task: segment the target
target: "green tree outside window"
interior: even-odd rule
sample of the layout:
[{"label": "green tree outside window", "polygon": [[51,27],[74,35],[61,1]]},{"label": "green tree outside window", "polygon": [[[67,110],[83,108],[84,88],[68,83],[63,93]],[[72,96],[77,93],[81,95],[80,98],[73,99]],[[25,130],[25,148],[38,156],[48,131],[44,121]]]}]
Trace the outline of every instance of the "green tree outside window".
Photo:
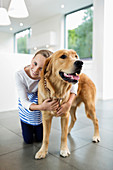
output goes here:
[{"label": "green tree outside window", "polygon": [[17,52],[20,53],[28,54],[29,52],[29,50],[27,48],[27,37],[25,36],[20,38],[17,40]]},{"label": "green tree outside window", "polygon": [[27,43],[31,34],[31,29],[28,28],[28,29],[21,31],[17,33],[15,33],[15,45],[16,49],[15,47],[15,52],[19,53],[28,54],[30,53],[30,51],[27,47]]},{"label": "green tree outside window", "polygon": [[73,49],[77,52],[81,59],[82,58],[92,58],[92,43],[93,27],[93,10],[92,8],[88,8],[84,10],[84,17],[82,19],[83,22],[76,28],[71,30],[68,30],[68,49]]}]

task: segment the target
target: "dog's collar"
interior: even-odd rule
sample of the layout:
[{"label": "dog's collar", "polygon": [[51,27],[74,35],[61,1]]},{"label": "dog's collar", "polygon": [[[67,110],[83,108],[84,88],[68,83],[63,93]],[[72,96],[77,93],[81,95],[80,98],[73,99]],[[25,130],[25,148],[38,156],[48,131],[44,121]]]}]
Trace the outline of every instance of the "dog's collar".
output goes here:
[{"label": "dog's collar", "polygon": [[47,87],[47,83],[45,75],[44,78],[44,86],[46,90],[49,94],[50,101],[51,100],[57,100],[59,104],[59,108],[61,105],[61,103],[64,98],[57,98],[56,96],[52,97],[51,96],[51,92],[49,88]]},{"label": "dog's collar", "polygon": [[44,86],[46,90],[46,92],[47,90],[49,94],[49,98],[51,98],[51,94],[50,90],[47,86],[47,82],[45,76],[44,77]]}]

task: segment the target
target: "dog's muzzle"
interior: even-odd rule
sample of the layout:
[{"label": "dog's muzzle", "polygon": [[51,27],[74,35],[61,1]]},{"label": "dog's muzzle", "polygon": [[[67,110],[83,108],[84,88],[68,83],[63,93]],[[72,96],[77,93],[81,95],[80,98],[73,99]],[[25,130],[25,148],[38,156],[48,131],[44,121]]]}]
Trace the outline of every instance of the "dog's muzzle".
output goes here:
[{"label": "dog's muzzle", "polygon": [[80,60],[78,60],[74,62],[75,70],[76,73],[79,74],[80,74],[83,64],[84,63]]},{"label": "dog's muzzle", "polygon": [[66,73],[62,71],[59,72],[59,73],[63,80],[71,83],[77,83],[79,79],[79,75],[81,71],[83,64],[84,63],[80,60],[78,60],[74,62],[75,69],[74,73]]}]

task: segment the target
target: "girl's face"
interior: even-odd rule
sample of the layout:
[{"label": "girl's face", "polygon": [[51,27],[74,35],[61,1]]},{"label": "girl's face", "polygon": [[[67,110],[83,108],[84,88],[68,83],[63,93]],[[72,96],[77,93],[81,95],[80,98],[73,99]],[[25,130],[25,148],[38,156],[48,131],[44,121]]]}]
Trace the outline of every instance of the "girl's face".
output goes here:
[{"label": "girl's face", "polygon": [[46,59],[43,55],[39,54],[38,54],[34,57],[33,58],[31,62],[30,69],[30,75],[32,79],[40,79],[40,74],[43,66],[46,60]]}]

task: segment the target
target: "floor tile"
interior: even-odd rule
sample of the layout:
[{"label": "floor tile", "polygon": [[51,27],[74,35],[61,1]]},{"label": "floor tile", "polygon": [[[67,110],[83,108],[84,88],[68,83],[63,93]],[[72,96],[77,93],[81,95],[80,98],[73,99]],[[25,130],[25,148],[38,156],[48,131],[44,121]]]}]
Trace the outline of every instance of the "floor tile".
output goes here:
[{"label": "floor tile", "polygon": [[[77,117],[77,119],[75,123],[73,129],[72,127],[72,131],[74,131],[84,128],[88,126],[91,126],[93,124],[91,120],[88,119],[85,113],[82,109],[80,111],[80,108],[76,115]],[[58,118],[54,117],[52,121],[52,128],[59,130],[61,130],[61,119],[59,116]],[[70,115],[69,122],[69,126],[71,121],[71,117]]]},{"label": "floor tile", "polygon": [[15,134],[3,127],[1,127],[0,130],[0,155],[8,153],[22,148],[26,146],[23,142],[23,139],[17,135]]},{"label": "floor tile", "polygon": [[0,125],[1,125],[6,128],[15,133],[16,134],[21,133],[21,127],[19,117],[12,117],[14,118],[10,117],[12,118],[8,118],[0,120]]},{"label": "floor tile", "polygon": [[[98,143],[96,144],[106,148],[110,150],[113,150],[113,132],[108,131],[106,130],[102,130],[104,129],[100,128],[100,135],[101,141]],[[82,139],[89,141],[89,142],[92,141],[93,133],[93,128],[92,127],[88,127],[83,129],[82,129],[75,132],[72,132],[71,136],[72,134],[72,136],[76,136]]]},{"label": "floor tile", "polygon": [[94,131],[93,125],[91,126],[87,126],[86,128],[82,129],[79,130],[75,132],[76,131],[70,133],[72,134],[70,135],[75,136],[80,137],[80,138],[91,142],[93,137]]},{"label": "floor tile", "polygon": [[113,115],[112,118],[105,118],[99,119],[99,125],[101,129],[107,130],[113,132]]},{"label": "floor tile", "polygon": [[106,130],[100,129],[100,132],[101,140],[98,144],[98,145],[113,151],[113,132],[108,131]]},{"label": "floor tile", "polygon": [[34,159],[35,154],[37,150],[38,150],[36,146],[32,145],[32,146],[22,149],[19,150],[15,152],[10,153],[2,156],[0,156],[0,170],[33,170],[31,169],[36,170],[38,169],[43,170],[56,170],[60,169],[71,170],[78,170],[73,167],[74,166],[69,165],[57,158],[49,154],[47,156],[45,159],[37,160]]},{"label": "floor tile", "polygon": [[[53,155],[56,156],[60,155],[60,151],[61,137],[61,132],[52,128],[51,131],[50,135],[49,140],[48,152]],[[67,144],[70,151],[71,152],[90,143],[91,143],[91,141],[87,141],[75,136],[69,135],[68,134],[67,140]],[[34,145],[38,145],[37,143]]]},{"label": "floor tile", "polygon": [[[49,143],[49,151],[51,154],[58,155],[60,154],[60,150],[61,138],[61,132],[54,129],[52,129],[50,134]],[[71,152],[77,149],[78,148],[82,147],[88,144],[89,143],[91,142],[89,141],[88,141],[78,138],[75,136],[71,136],[70,134],[67,138],[67,142],[69,149]]]},{"label": "floor tile", "polygon": [[7,112],[3,111],[5,112],[0,112],[0,120],[3,119],[14,117],[18,117],[18,110],[12,110],[10,111],[5,111]]},{"label": "floor tile", "polygon": [[61,158],[60,156],[60,159],[65,161],[65,162],[70,164],[76,168],[80,170],[112,170],[113,168],[113,152],[109,151],[109,150],[98,146],[93,144],[90,144],[86,146],[75,151],[73,151],[73,153],[67,158]]}]

